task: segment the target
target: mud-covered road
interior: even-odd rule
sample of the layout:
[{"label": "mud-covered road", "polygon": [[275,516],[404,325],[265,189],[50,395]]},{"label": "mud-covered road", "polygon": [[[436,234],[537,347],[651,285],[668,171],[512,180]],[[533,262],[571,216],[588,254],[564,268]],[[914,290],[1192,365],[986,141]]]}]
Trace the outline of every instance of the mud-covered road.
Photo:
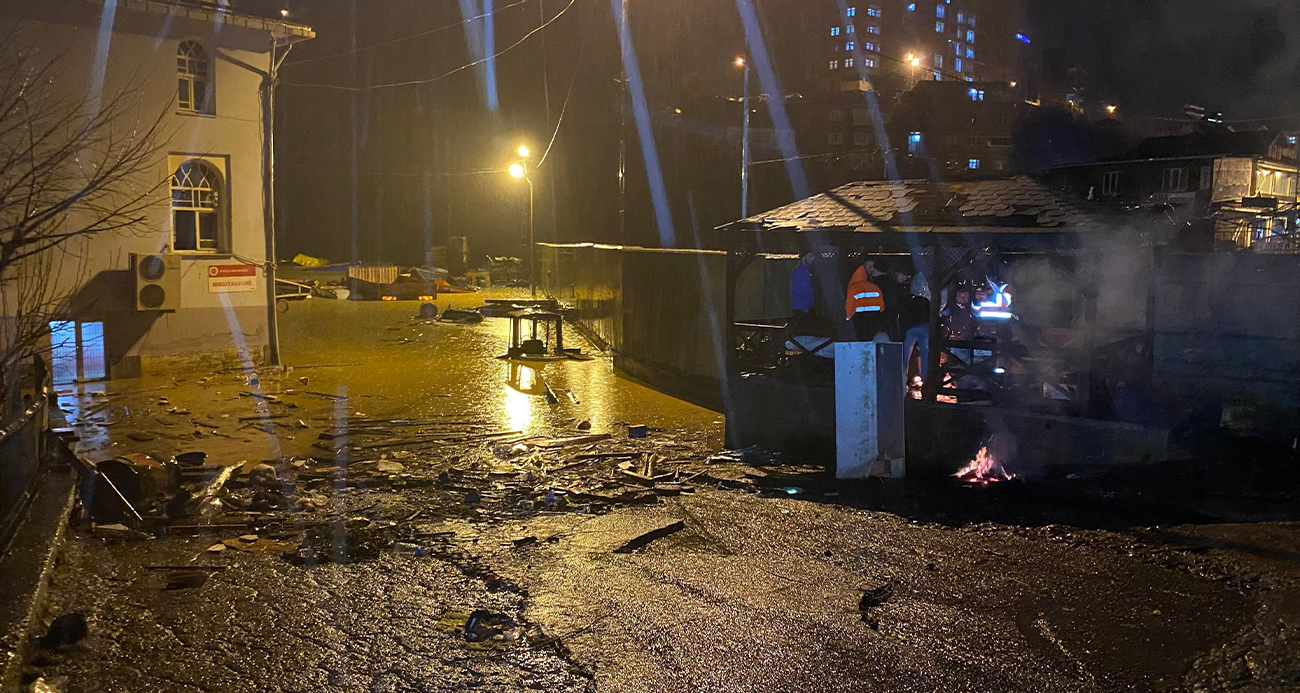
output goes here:
[{"label": "mud-covered road", "polygon": [[[276,375],[193,367],[172,377],[110,384],[111,396],[69,392],[63,401],[82,425],[81,453],[95,460],[136,451],[204,451],[212,460],[312,460],[282,467],[292,496],[324,501],[281,507],[277,525],[170,533],[159,539],[102,538],[84,526],[71,533],[52,585],[48,618],[79,611],[88,617],[88,635],[73,645],[39,650],[29,674],[61,682],[67,691],[1027,691],[1283,691],[1300,686],[1300,524],[1281,522],[1086,529],[1085,523],[1021,526],[886,511],[827,492],[772,492],[772,468],[703,460],[721,445],[721,417],[618,378],[607,359],[553,364],[522,375],[493,357],[504,350],[505,324],[455,325],[412,322],[415,305],[313,301],[293,305],[281,324],[289,373]],[[317,434],[348,422],[397,417],[470,420],[532,437],[608,432],[611,438],[571,452],[512,452],[482,441],[424,446],[356,462],[357,448],[324,449]],[[628,450],[649,451],[676,476],[670,492],[640,492],[622,483],[616,460]],[[244,532],[292,544],[321,541],[341,559],[302,561],[300,552],[207,549]],[[627,441],[626,423],[649,425],[646,441]],[[633,549],[627,543],[658,529],[662,536]],[[379,461],[400,462],[400,473],[375,472]],[[561,396],[548,403],[538,377]],[[420,556],[392,542],[418,543]],[[203,575],[177,585],[175,573]]]}]

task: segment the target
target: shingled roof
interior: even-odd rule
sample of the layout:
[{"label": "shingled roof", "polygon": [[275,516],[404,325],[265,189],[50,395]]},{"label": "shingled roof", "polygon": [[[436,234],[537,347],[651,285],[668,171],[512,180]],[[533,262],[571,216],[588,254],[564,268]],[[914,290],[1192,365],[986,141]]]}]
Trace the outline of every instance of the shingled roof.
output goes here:
[{"label": "shingled roof", "polygon": [[1029,177],[1017,177],[967,182],[938,183],[929,181],[869,182],[852,183],[726,226],[732,228],[761,225],[766,228],[805,231],[818,229],[866,232],[903,231],[930,232],[1031,232],[1098,231],[1113,228],[1109,214],[1099,206],[1049,187]]}]

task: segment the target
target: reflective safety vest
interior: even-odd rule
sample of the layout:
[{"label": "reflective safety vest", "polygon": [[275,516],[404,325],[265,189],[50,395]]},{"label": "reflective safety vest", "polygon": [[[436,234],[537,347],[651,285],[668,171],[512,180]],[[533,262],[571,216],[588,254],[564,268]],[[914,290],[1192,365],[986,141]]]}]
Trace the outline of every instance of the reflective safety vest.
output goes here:
[{"label": "reflective safety vest", "polygon": [[852,277],[849,283],[846,298],[846,320],[851,320],[856,314],[865,313],[878,313],[883,312],[885,305],[880,287],[870,281],[864,268],[859,267]]}]

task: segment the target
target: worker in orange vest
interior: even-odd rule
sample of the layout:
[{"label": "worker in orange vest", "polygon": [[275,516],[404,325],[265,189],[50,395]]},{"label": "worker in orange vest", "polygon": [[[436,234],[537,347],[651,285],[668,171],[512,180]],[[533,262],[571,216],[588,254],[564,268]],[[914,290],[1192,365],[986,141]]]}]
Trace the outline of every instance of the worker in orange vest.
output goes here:
[{"label": "worker in orange vest", "polygon": [[855,335],[858,341],[889,341],[885,297],[879,282],[889,281],[885,273],[879,270],[874,259],[866,259],[851,277],[846,294],[846,320],[853,323]]}]

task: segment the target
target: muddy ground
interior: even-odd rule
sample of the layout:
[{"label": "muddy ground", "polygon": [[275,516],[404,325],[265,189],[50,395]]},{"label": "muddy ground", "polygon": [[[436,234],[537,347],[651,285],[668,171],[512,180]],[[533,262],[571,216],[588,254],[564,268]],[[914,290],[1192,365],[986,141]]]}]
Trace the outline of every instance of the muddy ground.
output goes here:
[{"label": "muddy ground", "polygon": [[[47,618],[82,612],[88,635],[73,644],[41,648],[29,671],[74,691],[519,691],[1282,691],[1300,686],[1300,526],[1286,521],[1233,523],[1170,498],[1091,483],[1066,503],[1059,480],[990,490],[932,486],[837,485],[813,468],[758,456],[708,459],[721,447],[721,417],[620,379],[605,358],[519,370],[493,357],[504,351],[505,321],[458,325],[412,320],[416,305],[312,301],[291,306],[282,323],[287,373],[194,366],[162,377],[83,387],[62,398],[80,428],[79,453],[96,460],[132,452],[206,452],[202,472],[241,462],[212,527],[187,516],[154,538],[96,530],[82,517],[55,574]],[[248,473],[259,460],[276,460],[274,480],[255,483]],[[646,439],[628,439],[627,423],[647,425]],[[480,297],[457,297],[438,305],[478,306]]]}]

